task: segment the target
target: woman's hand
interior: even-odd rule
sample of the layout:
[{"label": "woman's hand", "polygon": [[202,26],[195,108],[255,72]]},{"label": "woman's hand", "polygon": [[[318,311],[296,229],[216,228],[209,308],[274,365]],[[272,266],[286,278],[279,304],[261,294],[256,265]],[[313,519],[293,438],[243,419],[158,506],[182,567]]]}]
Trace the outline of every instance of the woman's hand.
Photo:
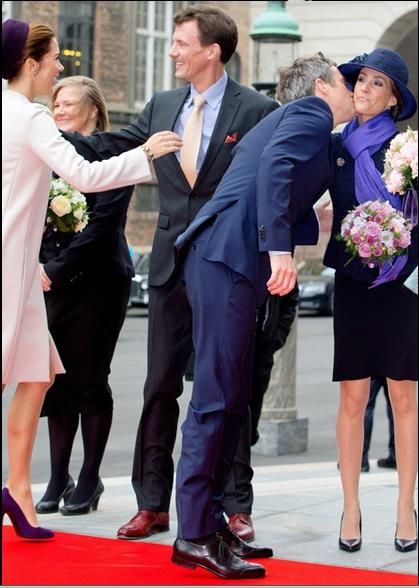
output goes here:
[{"label": "woman's hand", "polygon": [[145,151],[152,160],[158,159],[160,157],[179,150],[182,146],[182,140],[176,133],[169,131],[162,131],[154,134],[142,145]]},{"label": "woman's hand", "polygon": [[317,205],[314,209],[318,219],[320,227],[320,232],[330,232],[332,228],[333,222],[333,207],[330,199]]},{"label": "woman's hand", "polygon": [[51,281],[45,272],[43,264],[39,264],[41,281],[43,291],[46,292],[50,291],[52,282]]}]

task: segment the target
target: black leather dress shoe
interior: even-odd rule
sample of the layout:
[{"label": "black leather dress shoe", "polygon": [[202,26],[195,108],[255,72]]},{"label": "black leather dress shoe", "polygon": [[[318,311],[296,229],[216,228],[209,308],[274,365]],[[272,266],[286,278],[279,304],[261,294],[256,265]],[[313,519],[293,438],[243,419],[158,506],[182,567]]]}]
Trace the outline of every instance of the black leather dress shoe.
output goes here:
[{"label": "black leather dress shoe", "polygon": [[377,466],[383,468],[393,469],[397,469],[397,466],[396,461],[393,457],[389,456],[386,458],[379,458],[377,461]]},{"label": "black leather dress shoe", "polygon": [[217,534],[237,557],[247,559],[268,558],[273,557],[273,551],[270,547],[251,546],[245,542],[227,526],[225,526],[217,532]]},{"label": "black leather dress shoe", "polygon": [[207,543],[202,545],[181,539],[177,538],[173,547],[172,562],[178,565],[193,569],[199,566],[216,575],[224,578],[233,579],[250,579],[264,577],[266,573],[265,569],[262,565],[245,562],[234,554],[219,536],[216,536]]}]

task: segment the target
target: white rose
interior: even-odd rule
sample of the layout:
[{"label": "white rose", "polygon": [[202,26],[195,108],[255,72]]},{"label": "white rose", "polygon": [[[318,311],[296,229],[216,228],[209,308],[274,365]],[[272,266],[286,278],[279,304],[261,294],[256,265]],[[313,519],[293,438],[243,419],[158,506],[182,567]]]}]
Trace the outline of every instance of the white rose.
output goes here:
[{"label": "white rose", "polygon": [[63,216],[70,213],[72,209],[70,203],[67,198],[61,196],[57,196],[51,200],[50,206],[54,213],[59,217]]},{"label": "white rose", "polygon": [[76,208],[73,212],[73,215],[76,219],[81,220],[83,217],[84,213],[83,209],[79,207],[80,208]]}]

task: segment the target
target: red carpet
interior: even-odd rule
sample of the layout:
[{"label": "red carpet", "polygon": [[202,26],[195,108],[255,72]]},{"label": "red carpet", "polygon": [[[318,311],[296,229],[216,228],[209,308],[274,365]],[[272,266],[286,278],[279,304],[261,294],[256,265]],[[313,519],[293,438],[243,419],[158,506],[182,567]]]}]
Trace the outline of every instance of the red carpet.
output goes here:
[{"label": "red carpet", "polygon": [[391,586],[418,585],[418,579],[416,575],[394,573],[291,561],[278,559],[260,560],[268,571],[265,579],[236,582],[222,579],[199,568],[191,570],[170,563],[171,546],[142,542],[133,542],[63,533],[57,533],[53,540],[42,542],[25,541],[17,537],[10,526],[4,526],[3,531],[3,584],[10,586],[89,585],[96,586],[163,585],[167,586],[214,585],[259,585],[263,586],[300,585],[340,586],[345,585]]}]

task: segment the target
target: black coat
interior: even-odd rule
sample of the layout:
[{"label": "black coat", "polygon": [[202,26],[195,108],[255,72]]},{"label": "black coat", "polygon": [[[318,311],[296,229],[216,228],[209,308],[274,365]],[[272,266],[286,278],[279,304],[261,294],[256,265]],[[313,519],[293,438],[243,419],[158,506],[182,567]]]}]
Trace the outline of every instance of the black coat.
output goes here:
[{"label": "black coat", "polygon": [[[52,281],[51,291],[45,293],[49,329],[58,348],[66,373],[56,377],[54,385],[48,390],[41,415],[65,414],[77,412],[96,413],[112,410],[113,402],[108,380],[113,353],[125,316],[134,269],[125,236],[125,227],[128,207],[133,187],[128,187],[99,193],[85,194],[90,215],[88,224],[81,233],[64,233],[48,228],[44,235],[41,246],[40,259],[48,276]],[[89,161],[101,159],[92,149],[79,144],[76,149]]]}]

